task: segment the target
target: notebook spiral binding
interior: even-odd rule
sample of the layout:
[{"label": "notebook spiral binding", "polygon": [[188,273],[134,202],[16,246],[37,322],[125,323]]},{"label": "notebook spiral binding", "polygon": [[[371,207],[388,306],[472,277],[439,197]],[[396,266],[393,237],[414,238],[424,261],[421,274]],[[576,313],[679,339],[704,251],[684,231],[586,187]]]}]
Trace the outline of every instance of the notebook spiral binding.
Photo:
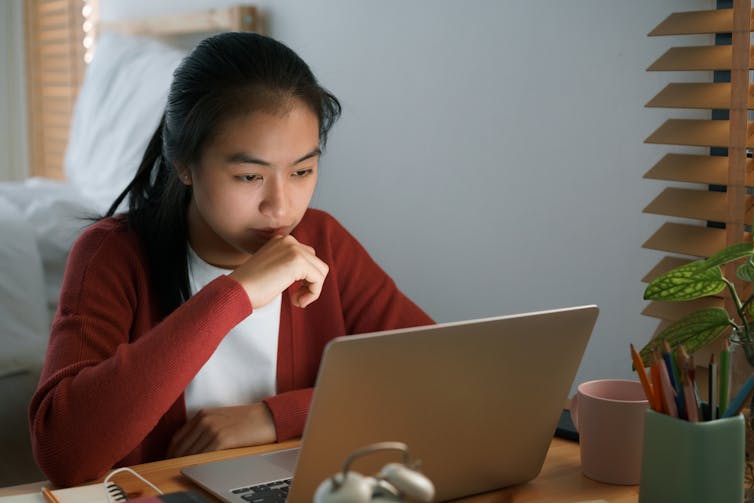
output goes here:
[{"label": "notebook spiral binding", "polygon": [[108,496],[108,500],[112,502],[122,502],[128,500],[126,492],[119,486],[113,482],[106,482],[106,491]]},{"label": "notebook spiral binding", "polygon": [[124,501],[128,500],[126,492],[119,486],[110,480],[115,474],[127,472],[139,479],[154,490],[159,494],[162,495],[163,493],[160,489],[146,479],[130,468],[122,467],[111,471],[105,478],[103,482],[107,498],[110,503]]}]

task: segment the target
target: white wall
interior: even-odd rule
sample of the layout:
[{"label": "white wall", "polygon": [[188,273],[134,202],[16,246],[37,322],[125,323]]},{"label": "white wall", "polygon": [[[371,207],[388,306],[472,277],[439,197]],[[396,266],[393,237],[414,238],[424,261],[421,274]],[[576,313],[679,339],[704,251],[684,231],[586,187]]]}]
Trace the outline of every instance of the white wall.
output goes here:
[{"label": "white wall", "polygon": [[28,171],[28,158],[24,64],[23,39],[23,13],[22,0],[0,0],[0,180],[16,180],[26,178]]},{"label": "white wall", "polygon": [[[663,219],[640,213],[661,186],[641,177],[669,148],[644,145],[643,140],[668,116],[691,116],[684,112],[645,109],[643,105],[677,75],[646,73],[645,69],[673,42],[687,44],[689,39],[650,39],[644,35],[671,12],[713,8],[713,0],[649,0],[449,1],[260,0],[271,34],[296,50],[344,104],[344,114],[331,136],[314,205],[330,210],[359,238],[404,290],[440,322],[590,303],[601,306],[601,315],[576,381],[605,377],[632,377],[628,344],[644,345],[657,323],[639,314],[644,307],[642,278],[660,255],[640,248]],[[113,20],[232,4],[223,0],[101,0],[102,19]],[[696,74],[695,80],[709,80],[709,74]]]}]

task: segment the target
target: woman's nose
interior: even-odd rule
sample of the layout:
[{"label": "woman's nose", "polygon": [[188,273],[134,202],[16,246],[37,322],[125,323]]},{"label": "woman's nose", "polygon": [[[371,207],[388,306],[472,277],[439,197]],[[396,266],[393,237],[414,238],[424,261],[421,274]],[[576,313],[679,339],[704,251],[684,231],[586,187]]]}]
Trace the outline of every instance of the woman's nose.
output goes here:
[{"label": "woman's nose", "polygon": [[272,179],[267,179],[265,185],[264,196],[260,205],[260,212],[267,216],[278,218],[284,216],[287,210],[284,184],[279,181]]}]

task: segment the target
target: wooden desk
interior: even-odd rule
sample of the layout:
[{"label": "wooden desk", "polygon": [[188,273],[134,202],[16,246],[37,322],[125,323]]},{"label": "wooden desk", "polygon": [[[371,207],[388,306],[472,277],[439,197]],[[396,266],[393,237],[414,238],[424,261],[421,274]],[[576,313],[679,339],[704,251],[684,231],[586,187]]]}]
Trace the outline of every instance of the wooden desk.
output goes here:
[{"label": "wooden desk", "polygon": [[[540,475],[529,483],[462,499],[463,502],[480,503],[501,503],[505,502],[526,503],[540,502],[565,503],[603,499],[611,503],[635,503],[638,499],[638,486],[620,486],[603,484],[590,480],[581,474],[579,461],[578,444],[555,437],[552,442],[544,465]],[[180,469],[186,466],[290,447],[297,445],[299,441],[290,441],[279,444],[222,451],[154,462],[131,467],[166,493],[188,489],[199,490],[194,484],[180,474]],[[43,482],[0,489],[0,497],[37,491]],[[115,479],[129,492],[143,489],[143,484],[127,474]]]}]

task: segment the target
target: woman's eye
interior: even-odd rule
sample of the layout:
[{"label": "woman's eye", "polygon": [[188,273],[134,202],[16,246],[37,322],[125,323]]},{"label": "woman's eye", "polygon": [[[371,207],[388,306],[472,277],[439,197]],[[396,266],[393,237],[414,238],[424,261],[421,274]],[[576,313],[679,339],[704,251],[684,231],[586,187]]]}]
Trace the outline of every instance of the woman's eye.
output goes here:
[{"label": "woman's eye", "polygon": [[309,175],[312,174],[313,170],[312,168],[307,168],[309,169],[304,169],[295,171],[292,176],[299,177],[304,177]]},{"label": "woman's eye", "polygon": [[257,175],[240,175],[236,178],[243,182],[254,182],[260,180],[261,180],[261,176]]}]

